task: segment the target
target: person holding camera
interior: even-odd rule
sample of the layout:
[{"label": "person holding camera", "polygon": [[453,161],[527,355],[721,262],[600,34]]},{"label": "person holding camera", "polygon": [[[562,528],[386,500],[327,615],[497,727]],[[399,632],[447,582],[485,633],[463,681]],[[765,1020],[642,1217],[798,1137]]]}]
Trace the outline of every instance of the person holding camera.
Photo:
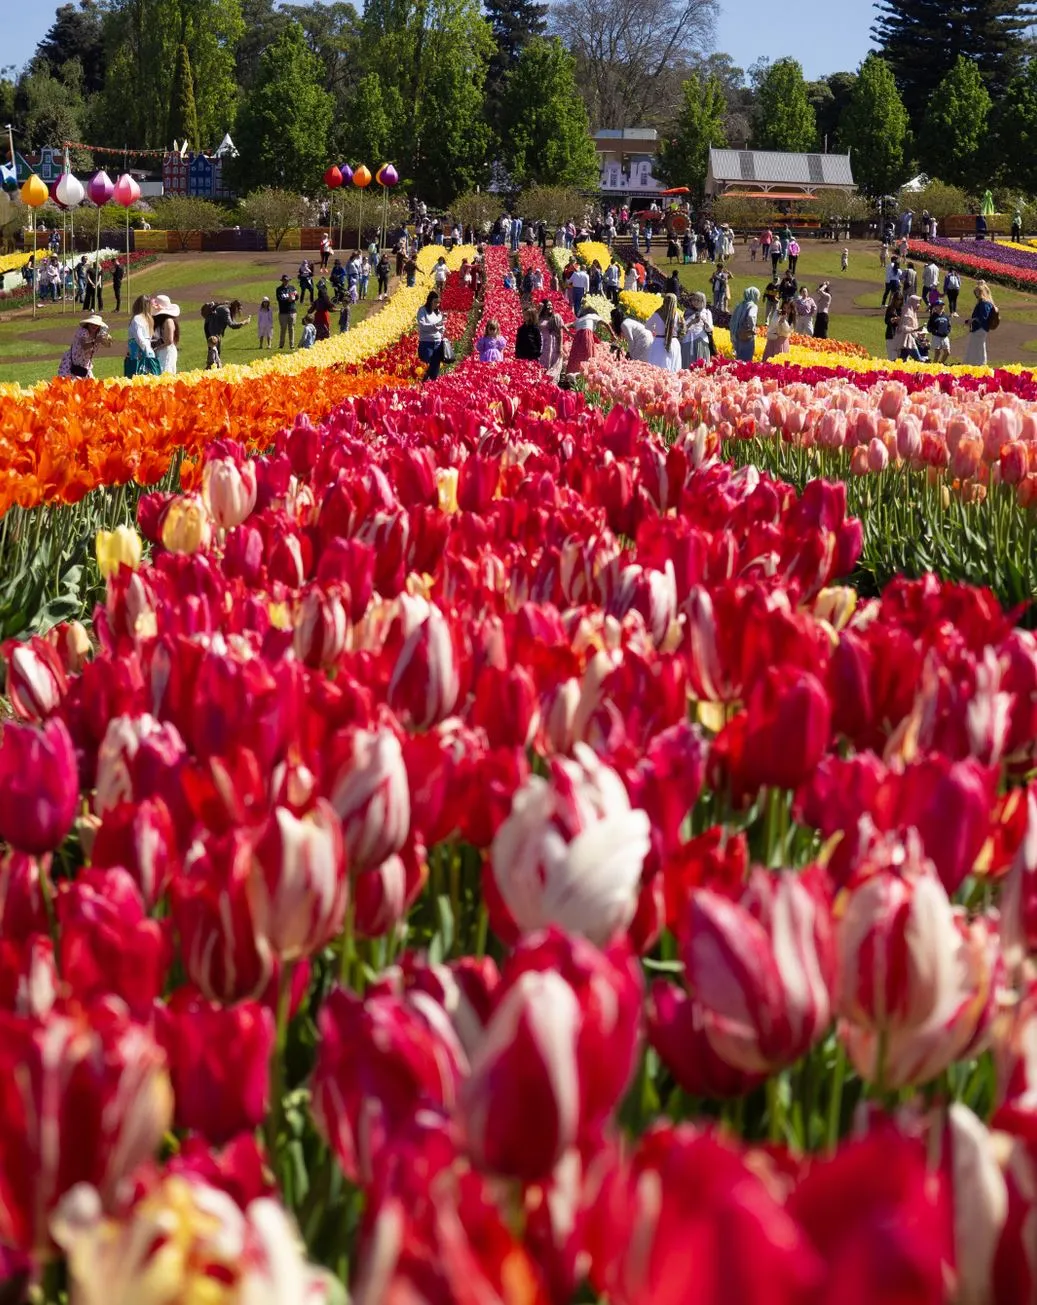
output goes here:
[{"label": "person holding camera", "polygon": [[112,342],[107,325],[99,315],[91,315],[82,319],[73,336],[70,347],[61,358],[57,374],[60,377],[83,379],[93,379],[93,360],[97,349]]}]

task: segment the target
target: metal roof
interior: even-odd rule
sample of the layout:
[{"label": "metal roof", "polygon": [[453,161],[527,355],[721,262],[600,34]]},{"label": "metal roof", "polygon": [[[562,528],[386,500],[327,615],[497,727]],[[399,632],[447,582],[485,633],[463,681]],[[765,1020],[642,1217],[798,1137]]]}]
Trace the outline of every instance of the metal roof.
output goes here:
[{"label": "metal roof", "polygon": [[711,149],[709,155],[709,171],[714,180],[721,183],[734,182],[745,183],[843,187],[854,188],[849,154],[826,154],[724,149]]}]

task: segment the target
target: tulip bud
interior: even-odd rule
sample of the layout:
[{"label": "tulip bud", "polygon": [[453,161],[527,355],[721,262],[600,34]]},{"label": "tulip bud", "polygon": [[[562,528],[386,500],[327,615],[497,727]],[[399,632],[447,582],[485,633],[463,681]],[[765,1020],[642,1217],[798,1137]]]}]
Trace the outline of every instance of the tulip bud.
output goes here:
[{"label": "tulip bud", "polygon": [[333,665],[344,650],[348,631],[348,618],[338,591],[334,589],[323,590],[315,585],[309,585],[302,593],[294,615],[293,647],[296,655],[305,665],[315,668]]},{"label": "tulip bud", "polygon": [[16,716],[23,721],[42,721],[54,714],[64,698],[68,684],[66,673],[57,650],[46,640],[33,635],[28,641],[9,640],[0,646],[6,673],[6,695]]},{"label": "tulip bud", "polygon": [[539,708],[536,687],[530,674],[524,667],[518,666],[503,670],[489,664],[479,672],[471,715],[471,723],[485,730],[491,747],[526,747],[531,743],[539,725]]},{"label": "tulip bud", "polygon": [[[523,972],[502,999],[472,1059],[470,1076],[461,1089],[460,1110],[466,1145],[475,1163],[491,1171],[527,1182],[543,1181],[576,1138],[580,1123],[580,1083],[576,1050],[580,1019],[579,1003],[571,987],[557,972]],[[538,1121],[535,1130],[527,1127],[531,1117]]]},{"label": "tulip bud", "polygon": [[59,991],[60,981],[55,961],[53,944],[49,936],[38,933],[14,939],[0,939],[0,1009],[41,1020],[53,1009]]},{"label": "tulip bud", "polygon": [[867,457],[868,469],[873,473],[880,473],[888,468],[889,454],[887,447],[881,440],[876,438],[870,442],[867,451]]},{"label": "tulip bud", "polygon": [[256,504],[257,488],[255,463],[247,459],[239,461],[231,457],[214,457],[206,462],[203,473],[202,494],[204,504],[217,527],[225,530],[241,524],[251,513]]},{"label": "tulip bud", "polygon": [[835,963],[832,925],[825,887],[816,873],[770,872],[759,870],[753,872],[739,904],[707,888],[692,891],[684,952],[686,979],[699,1007],[707,1038],[722,1061],[747,1074],[768,1074],[796,1061],[826,1034],[831,1022]]},{"label": "tulip bud", "polygon": [[450,467],[436,469],[435,477],[439,509],[448,516],[459,512],[458,493],[459,472],[457,468]]},{"label": "tulip bud", "polygon": [[174,499],[166,509],[161,529],[161,542],[169,552],[191,555],[208,547],[211,532],[210,519],[201,497],[195,494],[187,494]]},{"label": "tulip bud", "polygon": [[361,730],[345,731],[333,740],[327,771],[332,778],[328,788],[329,801],[342,822],[346,848],[352,869],[357,872],[376,867],[403,848],[411,822],[410,790],[400,742],[395,733],[385,725],[373,731]]},{"label": "tulip bud", "polygon": [[137,532],[127,525],[118,525],[114,531],[98,531],[95,538],[95,549],[98,568],[102,577],[106,579],[124,566],[133,571],[137,570],[140,565],[142,556],[142,541]]},{"label": "tulip bud", "polygon": [[273,961],[269,942],[257,924],[252,843],[244,830],[220,836],[207,834],[195,842],[186,857],[183,873],[173,881],[171,895],[172,916],[180,943],[182,961],[188,978],[211,1000],[226,1002],[258,998],[265,990],[271,977]]},{"label": "tulip bud", "polygon": [[399,653],[388,687],[389,705],[416,730],[427,729],[445,719],[453,712],[460,690],[458,659],[455,633],[451,621],[437,607],[432,606],[422,624],[409,635]]},{"label": "tulip bud", "polygon": [[145,799],[125,802],[108,810],[96,830],[90,852],[91,863],[97,868],[122,867],[129,871],[143,896],[147,909],[151,910],[162,899],[177,868],[177,852],[176,829],[167,805],[161,798]]},{"label": "tulip bud", "polygon": [[550,763],[550,781],[534,775],[514,795],[511,812],[496,834],[491,851],[492,874],[506,909],[523,933],[555,924],[569,932],[581,934],[601,945],[629,925],[635,913],[643,863],[649,848],[649,820],[643,811],[631,810],[626,789],[616,773],[601,763],[585,745],[577,745],[575,761],[555,757]]},{"label": "tulip bud", "polygon": [[132,1022],[115,1002],[74,1014],[50,1014],[41,1021],[0,1014],[0,1078],[3,1106],[0,1116],[0,1144],[6,1184],[1,1221],[3,1243],[45,1260],[52,1255],[50,1220],[60,1200],[78,1183],[91,1182],[104,1206],[114,1206],[124,1184],[139,1166],[153,1157],[171,1122],[172,1097],[161,1051],[144,1025]]},{"label": "tulip bud", "polygon": [[55,850],[62,842],[72,826],[79,794],[79,782],[75,751],[67,728],[60,718],[51,718],[41,728],[9,722],[0,731],[0,838],[18,850],[36,855]]},{"label": "tulip bud", "polygon": [[209,1001],[186,989],[177,990],[168,1006],[156,1006],[157,1036],[167,1055],[175,1100],[175,1125],[180,1129],[198,1131],[212,1146],[222,1146],[238,1134],[255,1130],[264,1122],[269,1102],[269,1060],[273,1049],[275,1032],[272,1011],[254,1002],[243,1002],[228,1008]]},{"label": "tulip bud", "polygon": [[75,996],[84,1003],[109,994],[120,996],[136,1019],[147,1019],[153,1003],[162,991],[169,959],[167,937],[161,924],[146,917],[143,899],[128,872],[123,869],[84,869],[75,880],[62,882],[57,900],[60,966],[63,978]]},{"label": "tulip bud", "polygon": [[342,830],[332,806],[320,798],[312,809],[299,818],[283,807],[276,808],[258,840],[254,854],[266,889],[265,910],[259,913],[260,924],[275,953],[286,962],[315,953],[341,932],[347,902],[348,886]]},{"label": "tulip bud", "polygon": [[385,994],[368,994],[364,999],[338,987],[327,996],[318,1018],[320,1035],[316,1063],[311,1082],[311,1113],[348,1179],[370,1185],[385,1150],[412,1124],[418,1109],[451,1110],[455,1103],[457,1088],[466,1059],[445,1011],[431,998],[420,992],[412,1001]]}]

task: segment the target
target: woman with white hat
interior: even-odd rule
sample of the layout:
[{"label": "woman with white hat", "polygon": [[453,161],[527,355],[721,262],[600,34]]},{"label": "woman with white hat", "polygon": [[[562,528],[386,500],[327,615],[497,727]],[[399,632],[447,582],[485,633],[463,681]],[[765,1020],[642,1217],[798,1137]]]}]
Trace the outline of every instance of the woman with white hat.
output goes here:
[{"label": "woman with white hat", "polygon": [[155,333],[155,350],[162,374],[175,374],[177,369],[178,349],[180,337],[179,325],[180,307],[171,301],[167,295],[160,294],[153,298],[151,307]]},{"label": "woman with white hat", "polygon": [[93,360],[97,347],[111,343],[107,325],[99,315],[91,315],[82,319],[73,337],[70,347],[61,358],[57,374],[60,377],[93,378]]}]

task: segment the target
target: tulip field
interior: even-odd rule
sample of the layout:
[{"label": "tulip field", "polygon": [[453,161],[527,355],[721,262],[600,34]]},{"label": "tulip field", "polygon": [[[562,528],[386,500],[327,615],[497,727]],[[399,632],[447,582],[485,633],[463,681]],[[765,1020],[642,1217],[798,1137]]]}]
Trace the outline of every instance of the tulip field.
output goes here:
[{"label": "tulip field", "polygon": [[578,1305],[1028,1305],[1037,1299],[1037,639],[1031,631],[1037,497],[1037,382],[1029,372],[874,365],[835,341],[770,364],[717,360],[673,375],[599,349],[574,385],[560,387],[534,362],[478,363],[469,348],[491,318],[513,342],[523,304],[502,282],[509,253],[489,248],[484,296],[460,283],[455,249],[443,303],[458,362],[422,385],[413,321],[425,291],[401,289],[357,330],[289,358],[168,379],[0,386],[0,1275],[3,1301],[77,1305]]}]

